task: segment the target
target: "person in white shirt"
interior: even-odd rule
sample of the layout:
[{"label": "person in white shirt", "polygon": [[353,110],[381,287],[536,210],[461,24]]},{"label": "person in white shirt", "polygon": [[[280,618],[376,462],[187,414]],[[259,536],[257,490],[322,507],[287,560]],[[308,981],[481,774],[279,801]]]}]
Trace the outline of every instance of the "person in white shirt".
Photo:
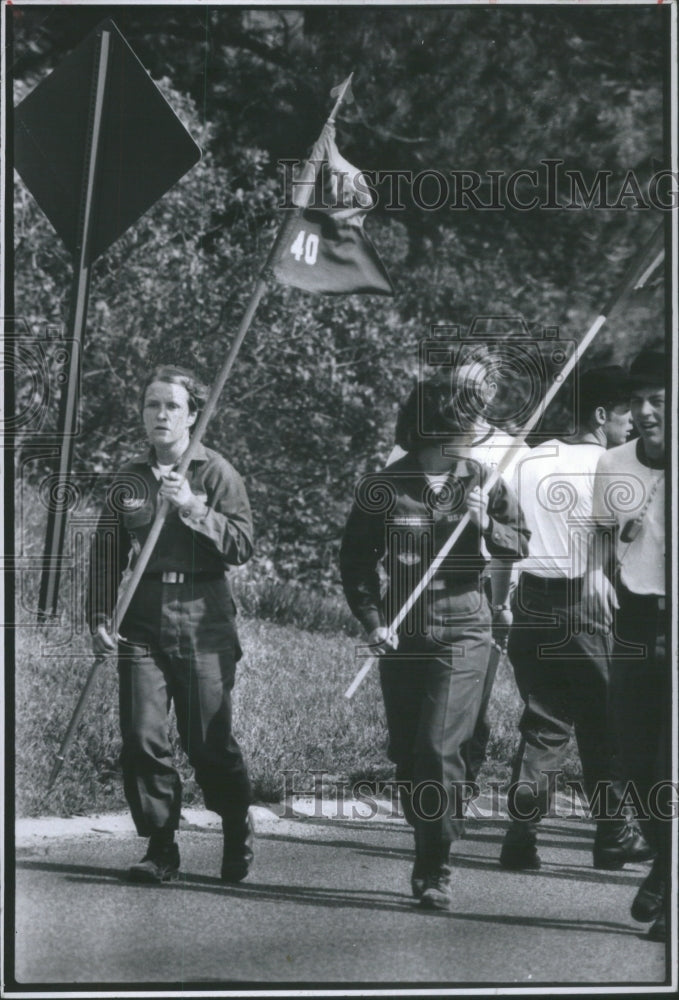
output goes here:
[{"label": "person in white shirt", "polygon": [[594,866],[615,871],[628,861],[648,859],[653,853],[638,831],[621,817],[615,821],[604,817],[615,813],[614,746],[608,723],[609,645],[603,635],[591,633],[581,619],[580,602],[591,528],[595,469],[606,448],[623,443],[631,429],[628,388],[624,371],[616,365],[583,372],[578,381],[578,432],[569,443],[554,438],[522,454],[514,469],[513,484],[531,533],[528,558],[519,565],[519,582],[513,597],[514,624],[510,632],[508,652],[524,707],[520,723],[521,741],[514,765],[508,805],[511,819],[501,850],[500,864],[510,870],[538,869],[537,823],[549,810],[557,775],[573,728],[577,740],[585,788],[597,825],[593,854]]},{"label": "person in white shirt", "polygon": [[[602,455],[596,470],[593,512],[601,531],[591,552],[584,597],[589,616],[605,628],[614,625],[615,650],[611,662],[613,712],[623,775],[636,791],[644,833],[658,852],[651,871],[641,886],[632,905],[632,917],[641,922],[653,922],[648,936],[654,940],[665,940],[670,830],[670,726],[669,711],[671,703],[670,665],[666,647],[667,624],[665,558],[665,395],[666,361],[661,351],[643,350],[631,364],[631,415],[640,437]],[[606,540],[614,539],[615,586],[603,571],[606,563]]]}]

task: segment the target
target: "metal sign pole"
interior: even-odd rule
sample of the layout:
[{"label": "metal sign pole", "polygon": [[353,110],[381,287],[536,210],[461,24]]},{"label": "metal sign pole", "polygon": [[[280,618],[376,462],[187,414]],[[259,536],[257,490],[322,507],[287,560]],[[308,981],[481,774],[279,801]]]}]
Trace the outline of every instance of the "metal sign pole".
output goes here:
[{"label": "metal sign pole", "polygon": [[[111,42],[111,32],[105,29],[100,34],[93,85],[90,146],[86,154],[83,177],[83,196],[80,227],[80,241],[74,261],[74,270],[70,319],[70,336],[75,345],[80,346],[85,332],[91,270],[90,245],[94,212],[96,184],[100,155],[102,127]],[[67,516],[66,504],[59,501],[71,471],[79,399],[80,363],[80,351],[75,349],[70,359],[67,384],[61,395],[57,431],[61,444],[55,500],[49,507],[43,566],[39,599],[39,618],[43,621],[56,615],[61,561],[64,546]]]}]

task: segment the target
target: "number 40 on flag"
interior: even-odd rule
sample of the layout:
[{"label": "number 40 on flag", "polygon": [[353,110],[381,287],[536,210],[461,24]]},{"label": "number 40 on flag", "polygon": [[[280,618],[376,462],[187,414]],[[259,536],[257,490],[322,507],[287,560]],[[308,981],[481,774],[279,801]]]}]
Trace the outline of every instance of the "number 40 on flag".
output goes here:
[{"label": "number 40 on flag", "polygon": [[[323,192],[322,208],[305,207],[302,203],[293,209],[282,226],[265,268],[279,282],[311,292],[335,294],[360,293],[393,294],[393,287],[383,264],[363,225],[369,207],[350,184],[337,185],[338,173],[351,180],[358,171],[340,156],[334,141],[334,129],[327,124],[314,150],[314,161],[327,167],[325,172],[319,167],[321,183],[324,177],[329,178],[329,189]],[[337,192],[341,189],[345,196],[338,199]]]},{"label": "number 40 on flag", "polygon": [[319,237],[314,233],[308,232],[304,229],[300,229],[290,248],[290,252],[298,262],[303,260],[305,264],[312,266],[316,264],[318,255],[319,241]]}]

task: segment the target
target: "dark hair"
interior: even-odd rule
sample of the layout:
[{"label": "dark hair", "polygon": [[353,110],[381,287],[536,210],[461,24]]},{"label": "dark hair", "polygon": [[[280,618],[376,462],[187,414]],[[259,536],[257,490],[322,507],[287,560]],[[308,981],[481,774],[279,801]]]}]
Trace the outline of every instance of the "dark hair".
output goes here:
[{"label": "dark hair", "polygon": [[577,387],[577,416],[579,424],[585,424],[599,406],[609,411],[618,405],[626,404],[629,408],[630,386],[627,374],[621,366],[613,365],[608,365],[580,372]]},{"label": "dark hair", "polygon": [[664,353],[658,350],[650,349],[644,349],[635,357],[630,367],[630,388],[637,389],[644,387],[664,387],[667,379],[667,362]]},{"label": "dark hair", "polygon": [[206,386],[199,382],[195,375],[191,370],[175,365],[160,365],[155,367],[144,383],[141,395],[141,405],[143,409],[147,389],[153,382],[163,382],[180,385],[187,391],[189,411],[193,413],[199,412],[206,401],[208,393]]},{"label": "dark hair", "polygon": [[406,451],[414,451],[440,438],[451,438],[473,424],[485,405],[477,396],[462,390],[453,397],[451,390],[451,370],[446,370],[417,382],[400,408],[397,419],[395,438],[397,444]]}]

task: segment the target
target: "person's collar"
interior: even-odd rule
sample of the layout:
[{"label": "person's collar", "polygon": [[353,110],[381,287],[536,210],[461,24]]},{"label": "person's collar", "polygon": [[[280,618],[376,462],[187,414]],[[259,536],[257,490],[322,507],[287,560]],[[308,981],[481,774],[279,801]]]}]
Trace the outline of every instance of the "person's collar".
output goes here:
[{"label": "person's collar", "polygon": [[577,445],[595,445],[605,449],[606,445],[605,438],[603,441],[592,431],[587,431],[579,435],[578,438],[570,443]]},{"label": "person's collar", "polygon": [[475,424],[474,431],[477,436],[474,440],[473,447],[477,447],[486,443],[496,433],[497,429],[494,425],[483,419],[481,419]]},{"label": "person's collar", "polygon": [[477,471],[479,463],[473,461],[467,458],[457,457],[451,457],[449,467],[436,471],[425,469],[420,462],[417,453],[412,453],[412,459],[411,468],[418,473],[432,476],[441,477],[453,475],[459,478],[465,478],[474,476]]},{"label": "person's collar", "polygon": [[646,467],[658,470],[666,468],[666,456],[664,455],[660,458],[653,458],[647,455],[644,446],[643,440],[640,436],[636,442],[636,456],[639,462]]},{"label": "person's collar", "polygon": [[482,433],[479,431],[479,436],[474,439],[472,447],[481,447],[489,443],[497,432],[497,429],[493,427],[489,427],[486,431]]},{"label": "person's collar", "polygon": [[[148,448],[134,456],[132,460],[132,464],[152,467],[158,464],[154,447],[150,445]],[[196,447],[190,463],[206,461],[208,457],[206,449],[202,442],[199,442]],[[175,465],[182,459],[180,457]]]}]

